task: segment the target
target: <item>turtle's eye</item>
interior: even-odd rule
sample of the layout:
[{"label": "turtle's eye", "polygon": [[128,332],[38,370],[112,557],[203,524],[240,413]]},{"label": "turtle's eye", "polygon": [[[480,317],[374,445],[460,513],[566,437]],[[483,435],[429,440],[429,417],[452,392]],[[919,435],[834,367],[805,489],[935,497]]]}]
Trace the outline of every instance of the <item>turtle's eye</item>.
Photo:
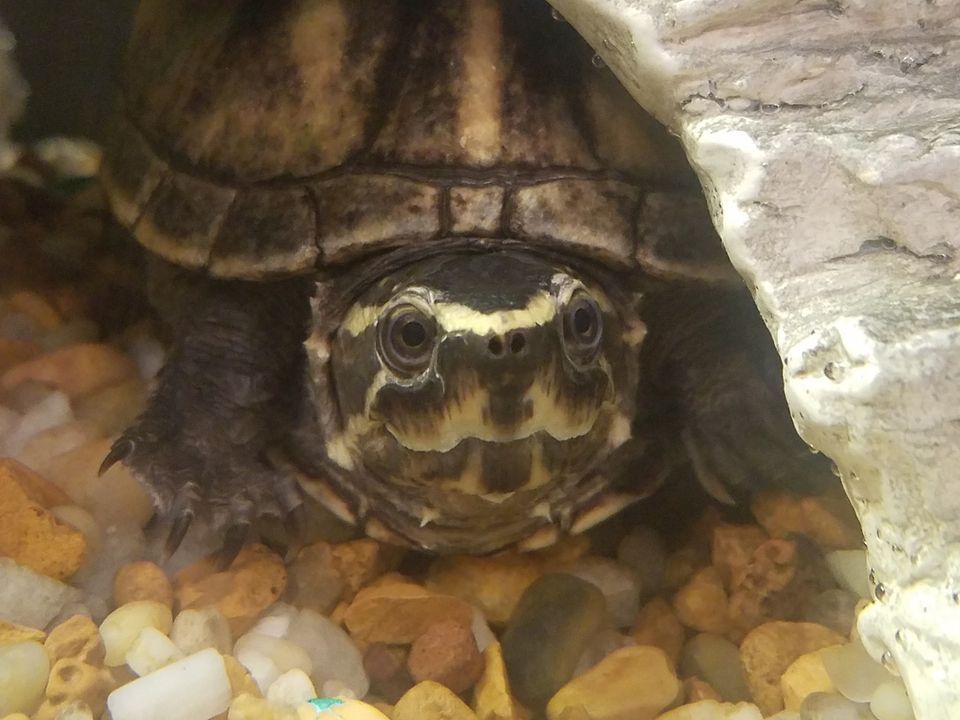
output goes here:
[{"label": "turtle's eye", "polygon": [[392,308],[378,323],[378,350],[384,362],[396,373],[402,375],[414,375],[420,373],[430,364],[436,335],[436,326],[432,318],[414,305],[406,304]]},{"label": "turtle's eye", "polygon": [[563,345],[568,356],[575,365],[587,365],[596,358],[600,348],[603,334],[603,317],[597,302],[585,292],[580,291],[573,295],[563,312]]}]

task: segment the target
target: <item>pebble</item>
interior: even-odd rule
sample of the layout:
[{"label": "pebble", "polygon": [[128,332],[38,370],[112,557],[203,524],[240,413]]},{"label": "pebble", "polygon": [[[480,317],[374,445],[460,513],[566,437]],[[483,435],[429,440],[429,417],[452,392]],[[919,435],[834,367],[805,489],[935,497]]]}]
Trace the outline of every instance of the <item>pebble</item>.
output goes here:
[{"label": "pebble", "polygon": [[401,549],[383,545],[368,537],[331,545],[331,560],[343,583],[343,598],[350,601],[361,588],[367,585],[388,571],[394,569],[403,552]]},{"label": "pebble", "polygon": [[810,623],[774,621],[761,625],[750,632],[744,639],[740,647],[741,660],[754,701],[765,714],[772,714],[784,708],[779,679],[793,661],[801,655],[845,642],[845,638],[826,627]]},{"label": "pebble", "polygon": [[740,659],[740,651],[730,640],[715,634],[702,633],[695,636],[684,646],[679,662],[680,673],[685,677],[697,677],[705,681],[716,690],[724,701],[731,702],[747,701],[752,698]]},{"label": "pebble", "polygon": [[913,710],[903,682],[898,679],[893,679],[876,687],[870,701],[870,708],[877,720],[914,720]]},{"label": "pebble", "polygon": [[77,589],[22,566],[8,558],[0,558],[0,617],[8,621],[35,628],[44,628],[69,603],[79,602],[82,593]]},{"label": "pebble", "polygon": [[808,695],[818,692],[835,692],[835,687],[826,669],[820,652],[801,654],[784,672],[780,679],[785,709],[798,711],[803,701]]},{"label": "pebble", "polygon": [[541,577],[529,587],[522,597],[501,639],[503,655],[514,693],[521,703],[534,707],[542,707],[553,694],[570,679],[584,650],[601,627],[606,617],[605,599],[594,585],[574,576],[562,573],[550,573]]},{"label": "pebble", "polygon": [[755,548],[751,557],[742,565],[733,569],[730,584],[728,613],[731,623],[728,634],[733,640],[740,640],[750,630],[766,621],[777,619],[795,619],[799,613],[799,608],[807,599],[811,590],[809,584],[804,582],[805,576],[798,566],[799,558],[798,545],[792,540],[776,538],[765,540]]},{"label": "pebble", "polygon": [[721,634],[725,634],[730,627],[728,600],[718,569],[708,566],[697,571],[684,586],[677,591],[673,598],[673,606],[678,618],[682,624],[697,631]]},{"label": "pebble", "polygon": [[74,411],[78,420],[96,429],[101,436],[112,437],[124,431],[145,408],[147,392],[142,380],[138,377],[132,377],[122,382],[106,387],[79,400],[75,405]]},{"label": "pebble", "polygon": [[683,680],[682,686],[684,699],[686,704],[690,704],[706,700],[714,700],[720,702],[724,699],[711,685],[697,677],[688,677]]},{"label": "pebble", "polygon": [[755,495],[751,503],[751,510],[758,523],[773,537],[788,537],[792,532],[808,536],[822,548],[829,550],[862,548],[863,540],[862,533],[847,499],[823,496],[799,496],[785,492],[763,492]]},{"label": "pebble", "polygon": [[836,582],[843,588],[861,598],[872,599],[872,594],[869,579],[869,569],[866,551],[862,549],[840,550],[827,553],[825,559],[828,567]]},{"label": "pebble", "polygon": [[640,610],[636,618],[631,634],[638,645],[649,645],[660,647],[675,664],[678,659],[685,640],[686,632],[669,602],[662,598],[656,597],[646,603]]},{"label": "pebble", "polygon": [[104,532],[92,515],[84,509],[76,505],[59,505],[50,508],[50,513],[61,522],[72,527],[82,533],[86,541],[88,552],[86,560],[90,562],[91,557],[103,549]]},{"label": "pebble", "polygon": [[141,676],[148,674],[184,657],[184,653],[173,643],[168,636],[153,627],[145,627],[140,633],[129,649],[125,656],[126,663],[136,675]]},{"label": "pebble", "polygon": [[762,720],[763,716],[758,707],[748,702],[735,703],[719,702],[715,700],[707,699],[679,707],[660,715],[656,720]]},{"label": "pebble", "polygon": [[800,709],[800,720],[875,720],[866,705],[853,702],[838,694],[832,693],[815,693],[807,696]]},{"label": "pebble", "polygon": [[[74,702],[65,705],[59,708],[54,720],[95,720],[94,712],[85,702]],[[39,720],[39,714],[36,714],[34,720]]]},{"label": "pebble", "polygon": [[734,578],[739,577],[754,558],[754,552],[770,538],[763,529],[756,525],[738,525],[722,523],[713,528],[711,548],[711,563],[718,571],[725,586],[729,588]]},{"label": "pebble", "polygon": [[50,661],[43,646],[35,640],[0,646],[0,716],[17,712],[32,713],[38,706],[42,698],[50,668]]},{"label": "pebble", "polygon": [[232,655],[227,654],[222,656],[230,683],[232,695],[235,698],[242,694],[248,694],[258,698],[264,696],[256,682],[244,666]]},{"label": "pebble", "polygon": [[300,720],[297,712],[286,707],[278,707],[264,698],[244,693],[237,696],[230,703],[227,715],[227,720]]},{"label": "pebble", "polygon": [[681,688],[670,660],[660,648],[637,646],[617,650],[585,673],[567,683],[552,696],[547,704],[546,713],[549,720],[651,720],[676,700]]},{"label": "pebble", "polygon": [[43,350],[47,352],[59,349],[73,344],[95,342],[99,336],[99,328],[93,321],[83,318],[74,318],[57,328],[47,332],[41,337],[40,344]]},{"label": "pebble", "polygon": [[368,676],[373,692],[391,702],[398,700],[414,683],[406,667],[408,647],[398,645],[388,645],[384,643],[371,643],[363,654],[363,667]]},{"label": "pebble", "polygon": [[338,625],[326,617],[312,610],[303,609],[292,619],[286,638],[296,643],[309,654],[313,667],[311,676],[318,689],[333,681],[340,683],[357,697],[364,697],[369,689],[369,680],[363,666],[362,655],[351,637]]},{"label": "pebble", "polygon": [[319,720],[388,720],[388,718],[373,705],[352,699],[332,698],[315,698],[311,704],[312,713],[299,715],[300,720],[314,719]]},{"label": "pebble", "polygon": [[863,703],[869,702],[877,688],[890,680],[892,676],[888,670],[870,656],[859,641],[855,641],[824,649],[821,653],[822,662],[838,692],[854,702]]},{"label": "pebble", "polygon": [[227,710],[231,699],[231,687],[224,663],[219,653],[212,649],[206,649],[164,667],[118,688],[109,695],[107,704],[112,720],[207,720]]},{"label": "pebble", "polygon": [[463,693],[474,685],[483,671],[483,659],[479,652],[472,632],[469,627],[450,620],[446,620],[432,625],[418,638],[413,642],[407,660],[407,667],[412,679],[416,682],[431,680],[444,685],[456,693]]},{"label": "pebble", "polygon": [[856,607],[860,598],[855,594],[846,590],[838,588],[832,588],[823,591],[809,599],[802,609],[801,616],[803,620],[820,624],[830,628],[841,635],[849,636],[856,619]]},{"label": "pebble", "polygon": [[34,720],[56,720],[65,706],[83,702],[98,717],[103,713],[108,695],[117,685],[117,681],[108,670],[98,665],[85,662],[78,658],[66,657],[58,660],[52,665],[45,691],[45,699],[34,715]]},{"label": "pebble", "polygon": [[474,609],[473,618],[471,627],[478,649],[481,653],[492,643],[496,641],[496,636],[483,615],[480,611]]},{"label": "pebble", "polygon": [[613,652],[624,647],[635,647],[638,643],[630,636],[622,633],[612,627],[605,627],[595,634],[587,644],[579,658],[573,672],[573,677],[579,676],[597,664]]},{"label": "pebble", "polygon": [[430,625],[442,619],[451,620],[469,626],[473,617],[473,608],[461,599],[451,596],[431,592],[416,584],[404,582],[395,582],[387,584],[371,586],[360,590],[343,615],[344,623],[353,637],[363,642],[383,642],[391,644],[410,643],[425,632]]},{"label": "pebble", "polygon": [[29,339],[9,337],[0,335],[0,374],[11,368],[35,357],[40,354],[42,347],[35,342]]},{"label": "pebble", "polygon": [[77,659],[89,664],[97,666],[102,665],[105,657],[105,648],[98,627],[89,617],[82,615],[74,615],[51,630],[44,643],[45,650],[53,663],[65,658]]},{"label": "pebble", "polygon": [[285,672],[272,682],[267,691],[265,697],[270,703],[295,707],[317,696],[313,683],[308,675],[297,667]]},{"label": "pebble", "polygon": [[173,602],[173,592],[171,583],[164,570],[154,563],[146,560],[139,560],[122,565],[114,575],[112,593],[115,604],[119,606],[137,600],[150,600],[164,604],[172,608]]},{"label": "pebble", "polygon": [[106,615],[109,607],[115,607],[111,601],[113,592],[113,582],[119,568],[137,558],[143,551],[143,533],[138,525],[128,522],[107,526],[97,553],[93,554],[85,564],[71,579],[72,584],[83,590],[86,602],[93,616],[98,619],[103,619]]},{"label": "pebble", "polygon": [[216,607],[227,620],[235,637],[240,635],[253,625],[259,615],[279,598],[285,588],[287,573],[281,558],[263,545],[251,544],[244,547],[228,569],[218,572],[213,557],[201,560],[181,570],[174,578],[174,593],[181,609],[193,609],[211,606]]},{"label": "pebble", "polygon": [[624,628],[632,626],[637,617],[640,605],[641,586],[639,576],[628,567],[612,559],[595,556],[588,556],[578,561],[563,571],[592,583],[602,592],[606,601],[609,618],[615,627]]},{"label": "pebble", "polygon": [[663,586],[666,562],[666,555],[664,543],[659,533],[651,527],[639,526],[634,528],[621,539],[616,552],[617,558],[621,563],[635,572],[639,578],[642,596],[646,597],[660,591]]},{"label": "pebble", "polygon": [[313,672],[313,663],[308,653],[302,647],[291,640],[253,633],[248,633],[238,638],[232,654],[248,671],[260,689],[264,693],[279,676],[292,669],[299,669],[309,675]]},{"label": "pebble", "polygon": [[47,392],[44,398],[33,404],[19,418],[13,430],[0,439],[0,455],[17,456],[31,439],[41,433],[52,428],[65,424],[74,420],[69,398],[63,392]]},{"label": "pebble", "polygon": [[23,382],[35,381],[43,383],[60,391],[72,399],[80,398],[107,386],[123,381],[136,373],[136,366],[124,353],[109,345],[98,343],[81,343],[55,350],[26,361],[6,370],[0,377],[0,391],[8,392]]},{"label": "pebble", "polygon": [[46,633],[41,630],[24,626],[9,622],[0,619],[0,646],[13,644],[28,641],[37,641],[43,643],[46,637]]},{"label": "pebble", "polygon": [[414,686],[401,697],[394,707],[394,711],[391,720],[477,720],[477,716],[459,697],[442,684],[430,681],[424,681]]},{"label": "pebble", "polygon": [[328,543],[321,542],[309,545],[301,549],[295,559],[288,567],[288,582],[283,596],[286,601],[298,607],[311,609],[326,615],[333,609],[343,596],[345,587],[344,580],[334,564],[332,551]]},{"label": "pebble", "polygon": [[483,653],[484,669],[474,688],[474,701],[473,708],[478,720],[526,720],[526,713],[517,702],[512,695],[500,644],[499,642],[492,642]]},{"label": "pebble", "polygon": [[80,421],[70,421],[36,433],[23,443],[21,448],[16,454],[16,459],[31,468],[40,467],[48,458],[70,451],[102,436],[96,429]]},{"label": "pebble", "polygon": [[160,602],[143,600],[128,603],[111,612],[102,622],[99,629],[106,652],[104,662],[109,668],[122,665],[128,652],[144,628],[153,627],[166,636],[172,628],[172,617],[170,608]]},{"label": "pebble", "polygon": [[233,638],[228,621],[216,607],[204,607],[206,608],[180,610],[173,622],[170,638],[186,656],[207,648],[212,648],[225,655],[229,653],[233,646]]},{"label": "pebble", "polygon": [[22,465],[12,462],[0,463],[0,517],[4,518],[0,526],[0,555],[11,558],[19,564],[58,580],[63,580],[74,574],[83,562],[87,553],[87,543],[82,533],[59,520],[31,496],[31,481]]},{"label": "pebble", "polygon": [[9,294],[6,299],[9,305],[9,309],[23,314],[32,320],[34,324],[44,331],[50,331],[62,325],[63,319],[54,307],[42,296],[34,291],[22,290]]}]

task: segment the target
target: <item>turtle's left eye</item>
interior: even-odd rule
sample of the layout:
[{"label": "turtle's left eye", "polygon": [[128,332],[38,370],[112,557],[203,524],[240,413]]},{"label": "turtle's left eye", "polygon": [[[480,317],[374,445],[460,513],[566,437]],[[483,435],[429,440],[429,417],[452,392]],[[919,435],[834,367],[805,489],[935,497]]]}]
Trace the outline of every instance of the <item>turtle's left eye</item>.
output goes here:
[{"label": "turtle's left eye", "polygon": [[381,357],[391,370],[401,375],[415,375],[426,369],[430,364],[436,337],[436,325],[433,319],[418,307],[410,304],[393,307],[378,323],[378,350]]},{"label": "turtle's left eye", "polygon": [[564,347],[569,358],[577,365],[586,365],[595,359],[600,349],[603,333],[603,318],[598,303],[585,292],[580,291],[573,295],[563,312],[562,326]]}]

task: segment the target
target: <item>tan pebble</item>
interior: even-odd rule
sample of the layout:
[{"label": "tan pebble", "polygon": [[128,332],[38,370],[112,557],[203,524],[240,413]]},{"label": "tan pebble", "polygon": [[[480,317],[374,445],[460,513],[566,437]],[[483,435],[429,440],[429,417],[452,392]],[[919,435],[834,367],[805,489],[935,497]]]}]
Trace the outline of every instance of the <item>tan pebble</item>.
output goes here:
[{"label": "tan pebble", "polygon": [[708,560],[703,552],[692,546],[688,546],[679,549],[667,555],[664,567],[663,585],[665,589],[674,590],[686,584],[698,569],[707,564]]},{"label": "tan pebble", "polygon": [[7,460],[0,467],[0,556],[6,556],[37,572],[59,580],[66,579],[77,571],[87,555],[87,544],[83,534],[67,524],[61,522],[45,508],[30,497],[30,474],[23,472],[23,466]]},{"label": "tan pebble", "polygon": [[808,536],[823,549],[852,549],[861,548],[863,543],[862,533],[852,509],[845,498],[824,496],[800,496],[784,492],[764,492],[755,496],[751,504],[751,509],[758,522],[774,537],[787,537],[791,532]]},{"label": "tan pebble", "polygon": [[685,585],[676,592],[673,599],[673,607],[681,624],[698,631],[724,634],[729,627],[728,600],[718,571],[712,567],[706,567],[696,572]]},{"label": "tan pebble", "polygon": [[365,538],[338,544],[331,546],[331,558],[333,566],[339,573],[344,584],[343,599],[350,600],[362,588],[389,570],[394,568],[401,556],[402,550],[385,546],[374,540]]},{"label": "tan pebble", "polygon": [[616,650],[586,672],[567,683],[549,700],[545,713],[550,720],[651,720],[677,699],[681,687],[669,659],[661,649],[648,646],[635,646]]},{"label": "tan pebble", "polygon": [[278,600],[286,585],[287,573],[283,561],[279,556],[263,545],[253,544],[244,547],[228,569],[218,572],[214,558],[203,559],[181,570],[174,578],[174,593],[181,609],[216,607],[228,621],[233,636],[238,637],[248,630],[264,610]]},{"label": "tan pebble", "polygon": [[43,644],[52,662],[67,658],[74,658],[89,664],[98,666],[103,663],[105,656],[105,648],[97,626],[90,617],[83,615],[74,615],[51,630]]},{"label": "tan pebble", "polygon": [[814,584],[802,582],[806,577],[799,569],[797,544],[792,540],[776,538],[767,540],[755,548],[751,561],[734,571],[729,597],[729,616],[732,624],[727,636],[738,643],[748,631],[767,621],[798,617],[801,608],[817,588]]},{"label": "tan pebble", "polygon": [[152,600],[173,607],[173,594],[172,585],[164,570],[154,563],[144,560],[124,564],[118,569],[113,582],[113,596],[115,604],[119,606],[137,600]]},{"label": "tan pebble", "polygon": [[69,422],[47,429],[31,437],[16,455],[17,459],[29,467],[34,468],[42,466],[49,458],[73,449],[102,436],[96,429],[82,422]]},{"label": "tan pebble", "polygon": [[101,476],[98,471],[112,444],[112,439],[102,438],[83,445],[49,459],[37,467],[37,471],[49,478],[65,491],[72,501],[89,512],[102,527],[133,522],[142,527],[152,516],[154,511],[151,499],[141,484],[137,482],[123,463],[117,463]]},{"label": "tan pebble", "polygon": [[8,391],[26,381],[37,381],[62,391],[72,399],[80,398],[102,388],[119,382],[136,374],[136,368],[132,360],[120,351],[106,344],[94,343],[82,343],[65,347],[28,360],[9,369],[0,376],[0,391]]},{"label": "tan pebble", "polygon": [[430,681],[424,681],[416,685],[401,697],[394,707],[392,720],[477,720],[477,716],[460,698],[444,685]]},{"label": "tan pebble", "polygon": [[303,547],[288,568],[288,580],[284,594],[284,600],[294,606],[302,609],[307,608],[326,615],[337,605],[344,593],[345,584],[341,575],[334,564],[331,546],[325,542],[318,542]]},{"label": "tan pebble", "polygon": [[798,711],[803,700],[810,694],[817,692],[832,692],[836,689],[824,665],[821,654],[817,652],[803,654],[792,662],[780,678],[780,685],[783,696],[785,709]]},{"label": "tan pebble", "polygon": [[36,629],[0,619],[0,646],[13,644],[28,641],[35,641],[43,643],[46,635],[42,630]]},{"label": "tan pebble", "polygon": [[662,598],[657,597],[651,600],[641,608],[634,625],[631,635],[638,645],[649,645],[659,647],[664,651],[674,664],[677,662],[685,640],[686,631],[670,604]]},{"label": "tan pebble", "polygon": [[711,552],[711,564],[716,567],[725,586],[729,589],[732,578],[742,571],[751,561],[755,550],[770,537],[759,525],[737,525],[725,523],[721,523],[713,529]]},{"label": "tan pebble", "polygon": [[246,668],[232,655],[227,654],[222,656],[230,684],[233,698],[235,698],[243,694],[258,698],[263,697],[259,687]]},{"label": "tan pebble", "polygon": [[41,353],[41,347],[32,341],[0,337],[0,374],[11,368],[21,364],[35,357]]},{"label": "tan pebble", "polygon": [[499,642],[492,642],[483,653],[484,669],[474,688],[473,708],[478,720],[527,720],[529,714],[512,696],[501,647]]},{"label": "tan pebble", "polygon": [[148,600],[141,600],[128,603],[117,608],[104,619],[99,628],[106,652],[104,660],[105,665],[112,667],[124,664],[126,655],[144,628],[153,627],[165,635],[169,635],[172,625],[172,615],[169,607],[161,603]]},{"label": "tan pebble", "polygon": [[15,713],[3,716],[0,720],[31,720],[30,717],[22,713]]},{"label": "tan pebble", "polygon": [[50,511],[59,521],[72,527],[81,532],[86,540],[89,554],[93,555],[101,548],[104,534],[101,527],[89,512],[77,505],[70,504],[51,507]]},{"label": "tan pebble", "polygon": [[58,711],[55,720],[96,720],[91,708],[85,702],[74,702],[63,706]]},{"label": "tan pebble", "polygon": [[131,377],[125,381],[105,387],[81,399],[75,404],[74,413],[78,420],[96,429],[101,436],[116,436],[126,429],[144,409],[147,397],[146,387],[140,377]]},{"label": "tan pebble", "polygon": [[456,693],[463,693],[475,684],[483,670],[483,661],[470,627],[450,620],[445,620],[429,626],[425,632],[413,642],[407,661],[407,666],[411,676],[415,682],[430,680],[441,683]]},{"label": "tan pebble", "polygon": [[711,699],[706,699],[696,702],[683,705],[658,716],[656,720],[763,720],[764,717],[757,706],[746,702],[733,703],[721,702]]},{"label": "tan pebble", "polygon": [[754,701],[767,716],[784,708],[784,700],[780,685],[780,678],[790,665],[800,656],[823,648],[845,642],[845,638],[827,627],[812,623],[775,621],[763,624],[751,631],[744,639],[740,647],[740,654],[746,677]]},{"label": "tan pebble", "polygon": [[116,686],[113,676],[107,669],[91,665],[73,658],[64,658],[55,662],[51,668],[43,702],[32,720],[55,720],[64,706],[80,702],[87,705],[95,717],[99,717],[105,709],[107,696]]},{"label": "tan pebble", "polygon": [[43,297],[36,292],[28,291],[17,291],[8,296],[7,300],[11,309],[24,314],[44,330],[52,330],[58,327],[62,322],[62,318],[59,312]]},{"label": "tan pebble", "polygon": [[708,683],[696,677],[690,677],[683,680],[683,694],[685,699],[685,703],[693,703],[705,700],[723,701],[721,695]]},{"label": "tan pebble", "polygon": [[351,635],[365,642],[382,642],[390,644],[410,643],[425,632],[429,626],[440,620],[449,620],[470,627],[473,617],[473,608],[462,600],[449,596],[432,593],[417,584],[396,582],[362,589],[344,613],[344,622]]}]

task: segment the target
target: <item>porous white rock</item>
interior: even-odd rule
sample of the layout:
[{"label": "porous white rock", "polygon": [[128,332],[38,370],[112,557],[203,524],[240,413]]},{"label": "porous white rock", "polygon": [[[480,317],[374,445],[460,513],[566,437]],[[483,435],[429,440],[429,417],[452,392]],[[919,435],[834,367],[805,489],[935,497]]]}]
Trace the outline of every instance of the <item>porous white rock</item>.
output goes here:
[{"label": "porous white rock", "polygon": [[222,656],[216,650],[206,649],[164,667],[118,688],[108,695],[107,704],[112,720],[208,720],[228,709],[231,698],[231,687]]},{"label": "porous white rock", "polygon": [[299,669],[310,675],[313,669],[313,664],[310,656],[304,648],[290,640],[251,632],[240,637],[235,644],[233,654],[240,663],[246,667],[262,692],[266,692],[270,685],[282,674],[292,669]]},{"label": "porous white rock", "polygon": [[44,628],[61,610],[67,604],[78,602],[81,598],[81,592],[77,589],[20,565],[8,558],[0,558],[0,618],[12,622],[36,628]]},{"label": "porous white rock", "polygon": [[767,0],[551,0],[563,16],[587,38],[632,94],[680,137],[701,180],[716,225],[733,262],[756,299],[785,363],[785,388],[802,437],[834,459],[860,519],[880,599],[859,615],[859,631],[870,653],[896,667],[903,676],[919,720],[949,720],[960,716],[960,479],[960,258],[960,131],[960,15],[953,0],[867,0],[808,2]]},{"label": "porous white rock", "polygon": [[295,707],[317,696],[314,686],[309,676],[301,670],[294,668],[282,674],[270,684],[265,696],[270,703]]},{"label": "porous white rock", "polygon": [[222,654],[228,653],[233,646],[232,636],[228,621],[216,607],[211,606],[203,608],[182,610],[174,619],[169,638],[183,653],[189,655],[206,648],[214,648]]}]

